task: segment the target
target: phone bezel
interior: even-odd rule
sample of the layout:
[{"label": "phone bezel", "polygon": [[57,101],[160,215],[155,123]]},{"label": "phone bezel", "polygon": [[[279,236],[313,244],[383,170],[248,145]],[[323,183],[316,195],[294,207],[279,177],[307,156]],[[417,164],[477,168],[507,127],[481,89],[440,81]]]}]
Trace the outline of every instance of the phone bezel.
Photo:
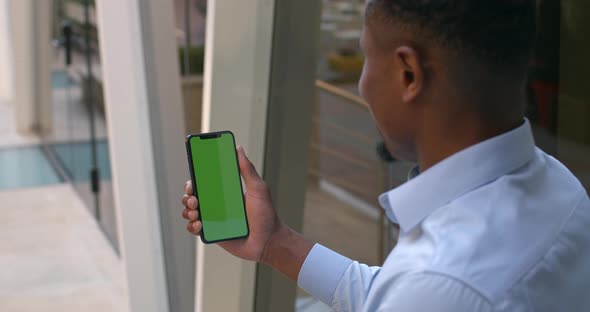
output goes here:
[{"label": "phone bezel", "polygon": [[[231,131],[227,130],[223,131],[196,134],[191,134],[186,137],[185,142],[186,147],[190,173],[193,191],[193,195],[198,199],[198,194],[197,185],[194,172],[194,168],[190,143],[190,139],[197,137],[201,139],[213,139],[221,137],[224,134],[228,134],[231,136],[234,147],[236,146],[235,137]],[[226,241],[237,240],[247,238],[250,232],[246,204],[244,197],[244,193],[241,178],[241,174],[239,170],[239,166],[237,150],[234,148],[236,163],[236,168],[238,171],[239,182],[242,195],[242,204],[244,211],[246,226],[246,235],[210,241],[206,239],[205,227],[203,223],[201,231],[199,235],[202,242],[206,244],[211,244]],[[201,208],[199,203],[197,209],[199,212],[198,220],[202,222],[200,212]]]}]

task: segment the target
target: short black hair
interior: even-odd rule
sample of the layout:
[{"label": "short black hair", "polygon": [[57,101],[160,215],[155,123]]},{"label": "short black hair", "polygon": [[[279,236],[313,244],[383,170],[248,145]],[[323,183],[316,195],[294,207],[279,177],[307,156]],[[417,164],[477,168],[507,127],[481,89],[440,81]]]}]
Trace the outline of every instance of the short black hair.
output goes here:
[{"label": "short black hair", "polygon": [[376,18],[392,23],[396,26],[413,32],[424,39],[455,50],[459,53],[467,53],[478,58],[495,70],[499,70],[505,73],[524,75],[533,49],[536,33],[536,0],[373,0],[368,3],[366,15],[369,23]]}]

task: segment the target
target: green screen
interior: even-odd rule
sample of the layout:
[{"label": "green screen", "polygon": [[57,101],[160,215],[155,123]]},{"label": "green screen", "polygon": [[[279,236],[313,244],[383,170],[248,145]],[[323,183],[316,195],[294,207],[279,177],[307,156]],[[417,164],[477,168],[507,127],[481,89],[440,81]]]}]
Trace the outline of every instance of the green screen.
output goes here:
[{"label": "green screen", "polygon": [[232,133],[223,133],[218,137],[205,136],[201,137],[191,137],[189,141],[193,165],[194,176],[203,228],[203,237],[206,241],[210,242],[245,236],[248,234],[248,229],[245,212],[240,178],[237,163],[234,140]]}]

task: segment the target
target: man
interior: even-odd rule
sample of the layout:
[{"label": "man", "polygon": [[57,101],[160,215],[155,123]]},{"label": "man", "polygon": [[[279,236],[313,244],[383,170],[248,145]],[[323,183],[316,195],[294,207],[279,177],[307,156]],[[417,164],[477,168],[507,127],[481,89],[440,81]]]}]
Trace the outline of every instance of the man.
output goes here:
[{"label": "man", "polygon": [[[248,239],[219,243],[221,247],[237,257],[267,264],[284,274],[310,293],[338,311],[465,311],[590,311],[590,200],[582,185],[561,163],[535,147],[530,124],[524,117],[526,69],[535,35],[535,0],[371,0],[367,2],[366,19],[361,45],[366,58],[360,85],[361,93],[370,105],[374,118],[390,152],[398,158],[418,163],[407,183],[382,195],[379,199],[389,218],[400,225],[401,232],[398,244],[381,267],[368,267],[308,241],[282,223],[274,212],[268,188],[247,158],[242,148],[238,148],[240,170],[246,185],[246,206],[251,231]],[[201,232],[196,200],[189,181],[182,201],[185,206],[183,217],[189,220],[188,229],[193,235]]]}]

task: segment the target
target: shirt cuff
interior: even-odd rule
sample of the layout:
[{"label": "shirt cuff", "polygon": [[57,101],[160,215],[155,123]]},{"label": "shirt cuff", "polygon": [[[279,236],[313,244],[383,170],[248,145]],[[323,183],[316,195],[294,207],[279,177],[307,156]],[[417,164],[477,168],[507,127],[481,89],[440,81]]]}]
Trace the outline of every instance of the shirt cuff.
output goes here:
[{"label": "shirt cuff", "polygon": [[305,260],[300,271],[298,279],[298,285],[313,296],[331,307],[335,291],[342,278],[344,273],[353,261],[319,244],[315,244]]}]

